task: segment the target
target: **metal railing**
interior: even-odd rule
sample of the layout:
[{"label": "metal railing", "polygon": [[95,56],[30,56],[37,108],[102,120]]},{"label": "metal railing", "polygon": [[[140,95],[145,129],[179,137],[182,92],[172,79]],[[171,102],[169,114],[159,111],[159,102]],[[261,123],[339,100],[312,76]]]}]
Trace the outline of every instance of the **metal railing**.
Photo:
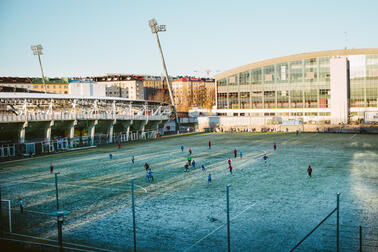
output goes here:
[{"label": "metal railing", "polygon": [[109,114],[105,113],[97,114],[88,114],[66,113],[53,113],[49,114],[37,113],[39,114],[15,115],[4,115],[0,116],[0,122],[15,122],[36,121],[40,121],[63,120],[116,120],[114,119],[123,120],[168,120],[170,116],[166,115],[152,115],[118,114]]}]

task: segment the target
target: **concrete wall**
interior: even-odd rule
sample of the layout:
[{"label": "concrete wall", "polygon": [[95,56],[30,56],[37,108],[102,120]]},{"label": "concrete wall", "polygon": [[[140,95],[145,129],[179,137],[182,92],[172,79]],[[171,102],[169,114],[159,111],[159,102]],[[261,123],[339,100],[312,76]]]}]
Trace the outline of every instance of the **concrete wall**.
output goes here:
[{"label": "concrete wall", "polygon": [[348,77],[348,62],[347,57],[337,57],[331,58],[330,63],[330,88],[331,92],[330,97],[331,119],[331,123],[334,124],[344,123],[344,124],[348,123],[348,113],[349,109],[348,99],[349,82]]},{"label": "concrete wall", "polygon": [[69,84],[69,93],[73,95],[87,96],[104,97],[106,96],[105,87],[105,85],[97,83],[89,82],[74,82]]},{"label": "concrete wall", "polygon": [[[122,97],[132,99],[144,99],[144,86],[142,81],[130,80],[123,80],[121,81],[108,81],[96,82],[98,83],[106,85],[107,96],[112,97]],[[117,93],[118,94],[114,94],[114,92],[121,92],[121,94]],[[112,92],[112,94],[109,93]]]}]

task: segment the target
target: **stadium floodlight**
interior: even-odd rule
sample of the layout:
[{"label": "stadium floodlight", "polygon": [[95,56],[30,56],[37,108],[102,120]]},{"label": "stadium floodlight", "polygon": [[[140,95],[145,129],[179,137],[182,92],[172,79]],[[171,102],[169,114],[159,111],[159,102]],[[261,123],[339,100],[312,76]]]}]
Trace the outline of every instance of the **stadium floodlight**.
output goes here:
[{"label": "stadium floodlight", "polygon": [[47,93],[46,88],[45,80],[42,66],[41,62],[40,55],[43,55],[42,50],[43,48],[41,44],[37,44],[39,45],[32,45],[31,48],[33,52],[33,54],[38,56],[40,66],[42,75],[42,80],[44,88],[45,95]]},{"label": "stadium floodlight", "polygon": [[171,90],[171,85],[170,80],[168,74],[166,65],[159,39],[158,32],[165,32],[166,30],[166,26],[164,25],[158,25],[158,24],[155,18],[149,20],[149,25],[151,29],[151,32],[156,34],[156,37],[161,57],[163,66],[164,69],[167,82],[168,89],[173,110],[175,119],[175,124],[177,132],[179,132],[179,125],[178,118],[175,106],[172,89]]}]

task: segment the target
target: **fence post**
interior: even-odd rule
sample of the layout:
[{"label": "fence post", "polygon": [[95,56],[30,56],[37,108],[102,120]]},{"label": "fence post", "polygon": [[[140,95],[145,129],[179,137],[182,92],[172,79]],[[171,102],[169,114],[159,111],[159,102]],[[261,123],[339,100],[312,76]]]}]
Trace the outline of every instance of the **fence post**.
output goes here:
[{"label": "fence post", "polygon": [[59,211],[59,204],[58,189],[58,180],[57,175],[61,173],[57,172],[53,175],[55,175],[55,183],[56,195],[56,199],[57,211]]},{"label": "fence post", "polygon": [[134,252],[136,252],[136,236],[135,219],[135,207],[134,190],[134,179],[132,179],[131,182],[132,198],[132,209],[133,225],[133,232],[134,248]]},{"label": "fence post", "polygon": [[12,233],[12,227],[11,212],[11,202],[12,201],[8,200],[8,208],[9,222],[9,232]]},{"label": "fence post", "polygon": [[230,252],[230,225],[229,210],[229,189],[231,185],[227,185],[227,229],[228,245],[228,252]]},{"label": "fence post", "polygon": [[337,193],[337,252],[341,251],[340,250],[339,239],[339,199],[340,193]]},{"label": "fence post", "polygon": [[362,228],[363,227],[359,226],[359,234],[360,248],[360,252],[362,252]]}]

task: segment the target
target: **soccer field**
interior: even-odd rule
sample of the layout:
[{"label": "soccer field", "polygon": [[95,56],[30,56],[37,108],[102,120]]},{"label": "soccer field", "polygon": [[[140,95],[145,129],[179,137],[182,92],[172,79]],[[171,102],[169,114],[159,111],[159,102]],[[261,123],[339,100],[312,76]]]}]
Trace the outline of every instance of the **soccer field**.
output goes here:
[{"label": "soccer field", "polygon": [[[163,138],[151,141],[125,144],[118,150],[117,145],[22,160],[0,163],[2,199],[11,199],[13,215],[13,232],[57,240],[56,218],[47,215],[56,210],[54,174],[50,174],[50,163],[54,164],[54,172],[59,172],[59,193],[60,205],[71,212],[65,219],[63,226],[63,240],[113,250],[131,250],[133,246],[131,199],[131,179],[135,177],[137,251],[227,251],[226,206],[226,186],[230,184],[231,251],[288,251],[336,207],[336,193],[340,191],[341,248],[345,251],[355,251],[359,248],[358,225],[364,226],[365,251],[377,251],[378,241],[375,236],[378,232],[378,135],[328,134],[303,133],[298,136],[294,134],[267,133],[261,134],[237,133],[231,134],[202,134]],[[336,215],[334,214],[299,247],[297,251],[336,251]],[[196,163],[196,168],[184,173],[189,147],[193,152],[192,156]],[[144,165],[145,161],[149,163],[155,179],[152,183],[146,182]],[[23,196],[25,212],[22,216],[18,209],[18,197]],[[230,156],[234,174],[229,173],[227,160]],[[308,164],[313,168],[312,179],[307,174]],[[210,172],[212,176],[212,184],[208,186],[207,177]],[[265,152],[269,157],[266,164],[262,158]],[[238,151],[238,158],[232,157],[235,147]],[[203,163],[206,169],[206,174],[199,168]],[[208,149],[208,141],[212,141],[212,148]],[[239,151],[243,151],[243,157],[239,158]],[[185,147],[183,153],[180,148],[182,143]],[[274,142],[279,147],[273,151]],[[134,154],[135,164],[130,161]],[[2,228],[6,231],[7,225],[3,224]],[[114,156],[110,160],[109,152]]]}]

